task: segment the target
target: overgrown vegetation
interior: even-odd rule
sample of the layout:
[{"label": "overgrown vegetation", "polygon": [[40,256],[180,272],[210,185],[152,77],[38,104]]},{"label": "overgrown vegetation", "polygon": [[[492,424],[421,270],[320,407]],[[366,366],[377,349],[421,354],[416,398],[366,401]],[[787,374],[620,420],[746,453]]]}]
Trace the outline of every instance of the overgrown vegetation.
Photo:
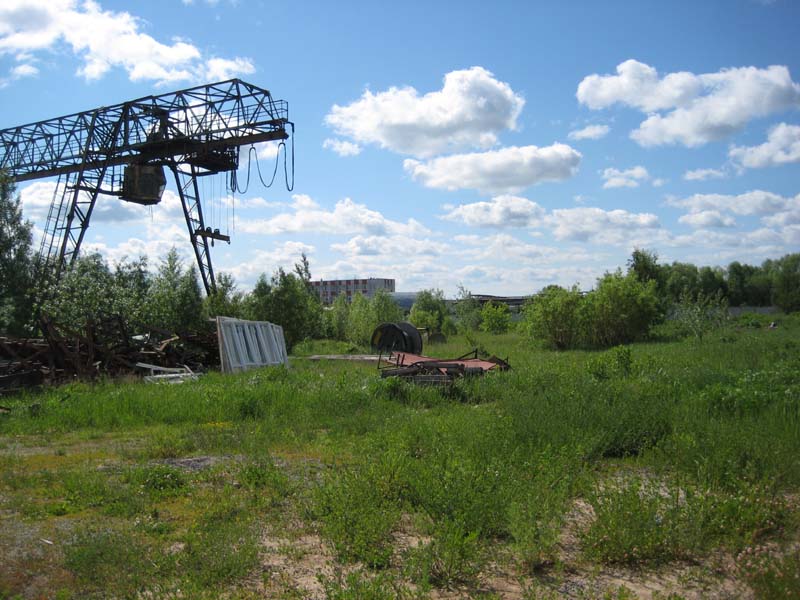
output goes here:
[{"label": "overgrown vegetation", "polygon": [[[136,383],[77,384],[4,400],[12,412],[0,416],[0,509],[4,515],[0,546],[7,559],[0,567],[0,591],[7,596],[175,595],[247,597],[250,593],[289,597],[316,595],[332,598],[424,597],[440,588],[478,597],[501,573],[508,585],[548,586],[553,579],[613,566],[637,572],[691,563],[712,595],[720,569],[708,563],[721,553],[734,559],[724,577],[767,598],[796,591],[797,494],[800,489],[800,360],[797,316],[780,316],[778,328],[755,327],[751,316],[683,341],[638,342],[601,351],[532,349],[528,335],[473,333],[479,343],[509,358],[514,370],[459,384],[458,394],[378,379],[371,365],[295,360],[291,369],[269,369],[228,376],[209,374],[190,384],[154,387]],[[294,578],[291,565],[326,564],[333,560],[336,572],[318,571],[321,580]],[[455,355],[466,341],[460,336],[435,350],[441,356]],[[31,535],[54,542],[34,551],[26,544]]]}]

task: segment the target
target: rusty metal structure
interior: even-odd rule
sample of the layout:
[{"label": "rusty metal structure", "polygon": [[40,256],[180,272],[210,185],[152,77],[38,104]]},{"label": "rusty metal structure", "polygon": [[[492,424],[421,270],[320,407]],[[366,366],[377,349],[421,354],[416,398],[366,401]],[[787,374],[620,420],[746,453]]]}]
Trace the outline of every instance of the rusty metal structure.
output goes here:
[{"label": "rusty metal structure", "polygon": [[480,376],[491,371],[505,371],[511,368],[507,361],[494,356],[484,359],[479,358],[477,348],[469,353],[453,359],[439,359],[406,352],[392,352],[386,359],[386,365],[379,367],[381,378],[397,377],[417,384],[447,387],[459,379]]},{"label": "rusty metal structure", "polygon": [[58,176],[55,194],[45,225],[39,253],[40,265],[50,265],[56,278],[76,259],[99,195],[110,196],[141,205],[159,204],[166,184],[165,168],[169,170],[174,177],[203,284],[208,294],[215,289],[214,273],[209,250],[209,240],[230,241],[228,236],[206,226],[198,184],[198,178],[230,171],[234,188],[240,147],[261,142],[286,140],[295,128],[288,118],[288,103],[273,98],[269,91],[237,79],[233,79],[154,96],[148,96],[114,105],[11,128],[0,130],[0,166],[17,182]]}]

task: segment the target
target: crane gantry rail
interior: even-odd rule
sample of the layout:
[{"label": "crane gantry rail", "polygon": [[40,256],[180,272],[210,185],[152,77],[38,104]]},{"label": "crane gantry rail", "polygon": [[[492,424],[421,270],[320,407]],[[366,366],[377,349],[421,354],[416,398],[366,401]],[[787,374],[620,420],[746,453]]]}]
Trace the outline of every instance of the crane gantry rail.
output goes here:
[{"label": "crane gantry rail", "polygon": [[216,289],[208,239],[229,241],[229,237],[205,226],[197,177],[238,170],[239,148],[244,145],[287,139],[293,125],[288,119],[288,103],[273,99],[269,91],[237,79],[233,79],[160,95],[148,96],[119,104],[11,128],[0,130],[0,168],[17,182],[58,176],[55,195],[49,211],[40,248],[40,264],[52,264],[56,278],[77,256],[99,195],[116,196],[123,200],[143,205],[158,204],[166,184],[165,167],[173,173],[203,283],[207,294]]}]

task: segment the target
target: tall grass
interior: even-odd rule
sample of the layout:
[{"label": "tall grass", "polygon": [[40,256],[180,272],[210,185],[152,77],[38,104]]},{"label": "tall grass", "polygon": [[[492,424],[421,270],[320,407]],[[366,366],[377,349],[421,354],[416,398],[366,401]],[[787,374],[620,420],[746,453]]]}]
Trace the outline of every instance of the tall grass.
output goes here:
[{"label": "tall grass", "polygon": [[[285,497],[300,504],[342,562],[359,562],[373,570],[400,568],[421,587],[469,584],[484,565],[488,549],[499,543],[509,548],[525,573],[531,574],[557,561],[559,536],[576,497],[591,503],[596,517],[581,539],[589,560],[620,563],[659,562],[700,556],[719,546],[739,551],[791,526],[783,496],[800,488],[800,319],[786,317],[777,330],[731,327],[691,341],[634,344],[601,352],[542,350],[520,335],[477,335],[471,340],[488,352],[509,358],[513,370],[459,383],[449,393],[378,378],[374,365],[315,362],[295,357],[291,369],[267,369],[230,376],[209,373],[196,382],[170,386],[110,382],[71,385],[5,401],[13,410],[0,418],[1,436],[33,434],[49,437],[73,431],[100,436],[141,432],[146,443],[129,450],[129,458],[149,460],[204,453],[246,456],[233,471],[239,491],[263,513],[280,508]],[[142,515],[158,503],[181,501],[199,482],[168,467],[147,464],[107,476],[83,469],[55,478],[56,495],[45,506],[66,502],[66,512],[100,509],[110,515]],[[255,564],[254,525],[239,508],[190,528],[182,535],[187,548],[174,562],[202,581],[207,547],[235,546],[243,551],[212,564],[209,585],[241,577]],[[323,457],[327,465],[322,475],[298,482],[287,478],[264,453],[273,451]],[[118,540],[99,534],[76,540],[69,554],[80,576],[93,586],[94,540],[103,547]],[[361,587],[382,598],[391,586],[383,579],[353,578],[327,582],[331,597],[346,597]],[[2,485],[16,496],[29,486],[46,486],[45,477],[29,477],[10,459],[3,462]],[[395,552],[393,537],[411,518],[422,543],[404,554]],[[431,349],[437,356],[456,356],[468,349],[462,337]],[[141,489],[140,500],[127,502],[109,482],[125,489]],[[133,583],[124,578],[119,589],[131,592]]]}]

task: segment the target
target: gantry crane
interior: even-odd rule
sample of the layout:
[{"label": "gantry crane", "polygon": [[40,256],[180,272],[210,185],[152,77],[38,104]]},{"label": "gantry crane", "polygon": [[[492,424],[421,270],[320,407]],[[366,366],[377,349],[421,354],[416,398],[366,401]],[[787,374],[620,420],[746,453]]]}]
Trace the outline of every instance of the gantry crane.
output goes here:
[{"label": "gantry crane", "polygon": [[198,184],[199,177],[238,169],[240,146],[287,139],[294,126],[288,119],[288,103],[273,99],[269,91],[236,79],[154,96],[149,96],[115,105],[11,128],[0,131],[0,168],[17,182],[58,176],[56,191],[47,218],[39,252],[40,264],[49,264],[57,277],[77,256],[99,195],[108,195],[141,205],[151,205],[159,203],[166,185],[165,166],[173,173],[203,283],[207,294],[216,289],[208,239],[230,242],[230,237],[205,226]]}]

